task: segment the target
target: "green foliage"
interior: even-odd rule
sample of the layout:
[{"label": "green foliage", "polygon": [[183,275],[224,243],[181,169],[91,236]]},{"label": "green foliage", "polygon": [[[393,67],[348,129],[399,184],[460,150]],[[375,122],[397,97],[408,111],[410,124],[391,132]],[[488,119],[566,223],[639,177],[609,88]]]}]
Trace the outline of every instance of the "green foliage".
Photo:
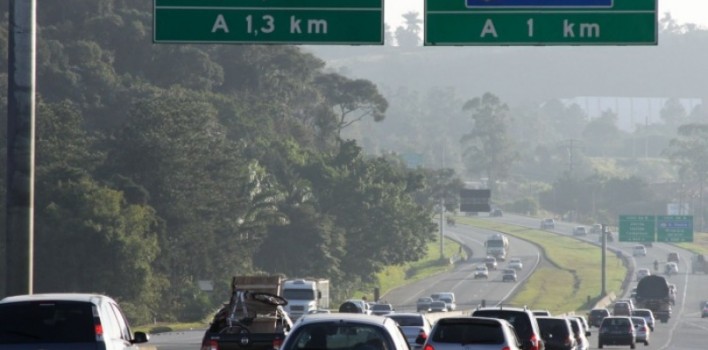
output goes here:
[{"label": "green foliage", "polygon": [[533,198],[527,198],[521,198],[514,201],[510,203],[505,205],[505,209],[506,209],[512,212],[518,213],[522,213],[534,216],[538,213],[539,209],[539,205],[538,201]]}]

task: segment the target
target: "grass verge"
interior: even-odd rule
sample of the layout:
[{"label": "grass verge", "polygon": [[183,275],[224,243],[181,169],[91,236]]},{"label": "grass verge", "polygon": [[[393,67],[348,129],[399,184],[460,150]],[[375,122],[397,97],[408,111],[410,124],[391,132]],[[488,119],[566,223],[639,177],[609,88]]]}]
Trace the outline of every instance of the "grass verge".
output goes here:
[{"label": "grass verge", "polygon": [[694,233],[694,242],[690,243],[681,243],[675,245],[695,253],[699,253],[701,254],[708,255],[708,233]]},{"label": "grass verge", "polygon": [[[461,217],[459,222],[482,228],[497,231],[535,243],[543,249],[547,259],[551,262],[551,266],[543,266],[531,276],[522,289],[513,297],[512,304],[519,305],[527,305],[535,309],[546,309],[554,313],[577,312],[585,311],[595,303],[601,296],[601,250],[596,246],[570,237],[566,237],[544,231],[467,217]],[[619,294],[624,280],[627,274],[627,269],[614,254],[607,254],[607,291]]]}]

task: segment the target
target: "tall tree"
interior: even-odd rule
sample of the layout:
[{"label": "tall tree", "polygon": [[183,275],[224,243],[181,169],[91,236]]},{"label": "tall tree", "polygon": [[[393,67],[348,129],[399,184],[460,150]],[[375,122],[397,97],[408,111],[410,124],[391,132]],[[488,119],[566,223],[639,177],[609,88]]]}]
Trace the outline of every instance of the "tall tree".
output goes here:
[{"label": "tall tree", "polygon": [[485,93],[482,97],[471,99],[464,104],[463,111],[469,111],[474,122],[473,129],[462,137],[461,141],[464,149],[463,154],[468,171],[473,174],[486,176],[488,187],[495,193],[497,188],[497,181],[505,179],[508,175],[513,163],[518,159],[518,154],[514,149],[514,145],[507,132],[511,119],[508,106],[502,102],[498,97],[490,93]]},{"label": "tall tree", "polygon": [[708,124],[686,124],[679,127],[677,137],[671,141],[667,153],[672,162],[678,167],[679,172],[682,181],[690,183],[697,193],[699,208],[695,209],[698,217],[699,230],[705,229],[704,190],[708,176]]},{"label": "tall tree", "polygon": [[419,17],[419,12],[408,12],[402,15],[405,21],[405,26],[399,26],[396,30],[395,35],[398,46],[409,48],[419,46],[421,42],[420,34],[422,21]]}]

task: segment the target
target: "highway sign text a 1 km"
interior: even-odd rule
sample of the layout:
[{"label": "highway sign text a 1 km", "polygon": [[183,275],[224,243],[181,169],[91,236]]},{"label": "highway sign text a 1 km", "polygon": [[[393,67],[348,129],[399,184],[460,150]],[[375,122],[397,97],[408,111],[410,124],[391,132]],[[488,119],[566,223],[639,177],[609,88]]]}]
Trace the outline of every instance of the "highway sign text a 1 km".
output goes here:
[{"label": "highway sign text a 1 km", "polygon": [[425,46],[444,45],[656,45],[658,41],[658,33],[657,0],[425,0],[425,33],[424,42]]},{"label": "highway sign text a 1 km", "polygon": [[655,216],[645,215],[621,215],[619,218],[619,242],[655,242],[655,226],[656,220]]},{"label": "highway sign text a 1 km", "polygon": [[330,44],[383,45],[383,0],[189,0],[153,0],[153,42],[158,43],[208,43],[287,44]]},{"label": "highway sign text a 1 km", "polygon": [[657,237],[659,242],[670,242],[674,243],[685,242],[693,242],[693,216],[687,216],[674,215],[670,216],[657,216]]}]

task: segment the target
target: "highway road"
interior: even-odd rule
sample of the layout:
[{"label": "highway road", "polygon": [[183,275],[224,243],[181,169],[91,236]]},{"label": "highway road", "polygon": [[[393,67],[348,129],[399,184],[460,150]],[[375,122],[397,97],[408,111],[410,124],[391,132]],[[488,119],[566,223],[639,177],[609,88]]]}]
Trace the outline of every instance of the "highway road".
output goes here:
[{"label": "highway road", "polygon": [[[483,243],[485,238],[493,232],[458,224],[457,226],[446,228],[446,235],[459,241],[472,249],[473,255],[469,261],[458,263],[452,272],[431,277],[391,291],[382,297],[393,304],[400,311],[414,311],[416,298],[440,291],[450,291],[455,292],[459,309],[470,310],[485,300],[487,306],[504,302],[530,274],[534,267],[545,262],[536,247],[522,240],[510,237],[510,257],[519,257],[523,259],[524,269],[519,275],[519,283],[502,283],[500,272],[491,272],[489,281],[472,279],[472,271],[485,255]],[[681,255],[680,273],[669,278],[678,288],[678,294],[672,317],[667,324],[657,323],[655,330],[651,335],[650,346],[636,345],[641,349],[668,349],[695,350],[708,348],[705,340],[708,333],[708,319],[700,319],[700,302],[708,299],[708,276],[688,274],[690,253],[671,245],[656,243],[648,251],[646,257],[632,257],[632,248],[636,243],[613,242],[608,244],[609,249],[621,251],[626,258],[631,269],[646,267],[653,270],[653,260],[661,261],[660,271],[663,271],[663,265],[669,252],[677,252]],[[198,349],[203,330],[196,330],[189,332],[170,333],[153,336],[149,344],[153,349],[166,350],[175,350]],[[502,217],[484,219],[535,228],[539,226],[540,220],[521,216],[506,215]],[[554,232],[570,236],[576,224],[557,222]],[[597,329],[593,327],[590,339],[592,349],[597,349]],[[595,243],[599,242],[599,235],[593,234],[579,238]],[[628,297],[629,291],[634,286],[633,282],[619,297]]]}]

